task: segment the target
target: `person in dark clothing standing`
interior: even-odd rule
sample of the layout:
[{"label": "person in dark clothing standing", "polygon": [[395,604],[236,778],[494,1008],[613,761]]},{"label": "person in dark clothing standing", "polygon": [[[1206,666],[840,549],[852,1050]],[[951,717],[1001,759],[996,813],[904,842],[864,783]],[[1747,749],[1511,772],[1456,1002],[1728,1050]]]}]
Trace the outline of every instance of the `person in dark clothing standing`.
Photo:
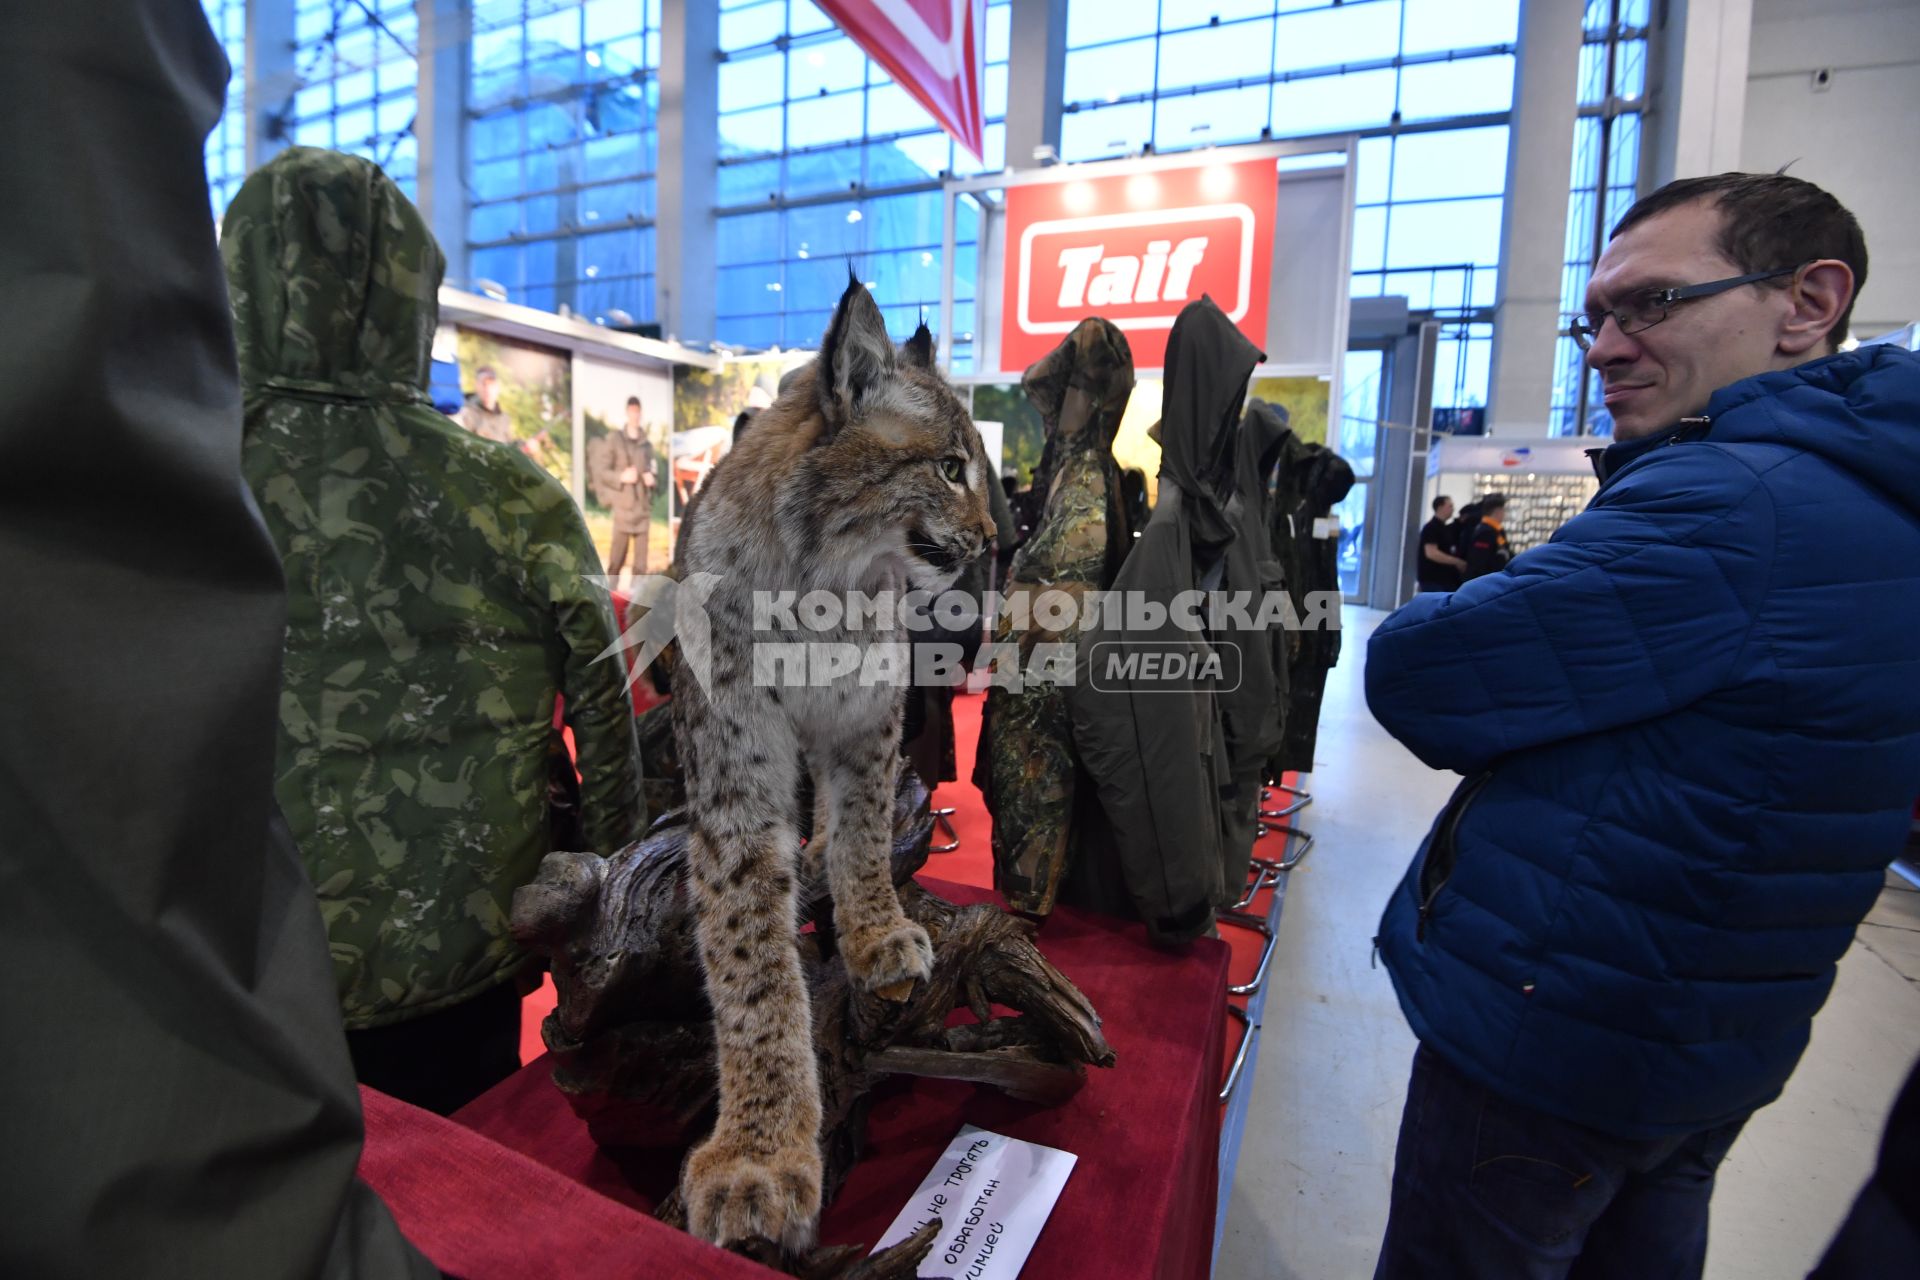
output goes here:
[{"label": "person in dark clothing standing", "polygon": [[1495,493],[1481,501],[1479,520],[1465,543],[1463,563],[1463,582],[1503,570],[1513,557],[1503,528],[1505,496]]},{"label": "person in dark clothing standing", "polygon": [[1889,1259],[1920,1257],[1920,1064],[1916,1064],[1892,1109],[1883,1134],[1876,1167],[1809,1280],[1873,1280],[1886,1275]]},{"label": "person in dark clothing standing", "polygon": [[[1445,597],[1419,596],[1374,630],[1366,670],[1367,702],[1381,725],[1426,763],[1464,776],[1390,901],[1375,942],[1420,1045],[1412,1066],[1377,1280],[1496,1277],[1506,1280],[1698,1280],[1704,1270],[1715,1172],[1750,1116],[1782,1093],[1847,950],[1907,835],[1920,756],[1920,592],[1920,357],[1889,343],[1839,353],[1868,257],[1858,221],[1825,190],[1783,174],[1728,174],[1677,181],[1640,200],[1617,225],[1567,329],[1602,383],[1615,441],[1594,458],[1601,485],[1591,503],[1543,544]],[[1900,1209],[1872,1196],[1868,1212],[1887,1225]]]},{"label": "person in dark clothing standing", "polygon": [[1452,499],[1446,495],[1440,495],[1432,503],[1433,516],[1422,529],[1419,540],[1416,567],[1416,583],[1420,591],[1452,591],[1460,585],[1466,562],[1452,551],[1454,532],[1450,524],[1454,509]]},{"label": "person in dark clothing standing", "polygon": [[648,545],[654,494],[657,484],[656,455],[641,423],[643,407],[638,397],[630,396],[626,404],[624,428],[606,438],[591,460],[591,472],[596,494],[613,512],[612,540],[606,573],[616,580],[627,566],[630,546],[634,554],[632,572],[644,575],[648,569]]},{"label": "person in dark clothing standing", "polygon": [[1457,515],[1448,526],[1450,541],[1447,550],[1462,561],[1464,575],[1464,559],[1468,545],[1480,518],[1482,504],[1478,501],[1471,501],[1458,509]]},{"label": "person in dark clothing standing", "polygon": [[0,554],[7,585],[0,636],[0,970],[6,974],[6,1211],[0,1215],[0,1271],[13,1277],[437,1278],[356,1172],[364,1135],[319,908],[273,794],[274,738],[288,600],[276,549],[241,478],[242,395],[201,156],[221,109],[228,65],[195,0],[10,0],[0,7],[0,116],[9,189],[0,214]]}]

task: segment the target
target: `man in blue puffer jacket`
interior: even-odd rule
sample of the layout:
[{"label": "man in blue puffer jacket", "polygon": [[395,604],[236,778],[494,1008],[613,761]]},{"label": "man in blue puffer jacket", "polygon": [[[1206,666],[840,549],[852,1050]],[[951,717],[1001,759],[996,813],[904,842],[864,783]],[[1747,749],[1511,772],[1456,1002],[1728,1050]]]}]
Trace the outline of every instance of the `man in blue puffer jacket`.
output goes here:
[{"label": "man in blue puffer jacket", "polygon": [[1377,944],[1420,1044],[1410,1084],[1378,1277],[1698,1277],[1715,1169],[1749,1115],[1778,1095],[1797,1062],[1857,924],[1874,903],[1920,787],[1920,357],[1886,345],[1833,355],[1867,266],[1858,222],[1824,190],[1790,177],[1731,174],[1673,183],[1636,204],[1614,231],[1572,330],[1603,380],[1617,440],[1597,458],[1600,493],[1547,544],[1453,593],[1422,596],[1382,624],[1370,644],[1365,681],[1375,717],[1427,764],[1466,775],[1387,907]]}]

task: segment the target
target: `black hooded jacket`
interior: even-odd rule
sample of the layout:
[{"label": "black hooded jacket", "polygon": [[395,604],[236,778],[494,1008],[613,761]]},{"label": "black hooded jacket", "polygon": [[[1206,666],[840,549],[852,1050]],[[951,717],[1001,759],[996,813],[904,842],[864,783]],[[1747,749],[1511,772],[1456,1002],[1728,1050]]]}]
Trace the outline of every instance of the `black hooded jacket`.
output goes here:
[{"label": "black hooded jacket", "polygon": [[[1224,887],[1230,897],[1237,895],[1245,877],[1257,832],[1259,792],[1267,760],[1283,741],[1289,684],[1287,631],[1277,625],[1260,631],[1239,627],[1216,638],[1219,644],[1232,646],[1239,655],[1240,679],[1219,696],[1233,790],[1225,800],[1223,865]],[[1254,399],[1241,422],[1236,447],[1236,472],[1238,535],[1227,550],[1226,592],[1248,594],[1245,612],[1250,621],[1262,618],[1261,601],[1285,588],[1285,572],[1271,533],[1273,498],[1268,482],[1284,449],[1293,438],[1285,409]]]},{"label": "black hooded jacket", "polygon": [[1239,530],[1234,467],[1237,424],[1251,373],[1263,356],[1208,298],[1184,309],[1169,335],[1164,377],[1159,501],[1144,532],[1113,583],[1114,595],[1167,613],[1157,626],[1131,626],[1108,611],[1081,633],[1075,683],[1070,693],[1075,743],[1097,787],[1109,830],[1105,841],[1084,840],[1061,900],[1138,915],[1159,941],[1182,941],[1207,931],[1223,892],[1223,803],[1231,787],[1218,687],[1235,677],[1209,633],[1181,628],[1170,606],[1181,593],[1225,588],[1228,551]]}]

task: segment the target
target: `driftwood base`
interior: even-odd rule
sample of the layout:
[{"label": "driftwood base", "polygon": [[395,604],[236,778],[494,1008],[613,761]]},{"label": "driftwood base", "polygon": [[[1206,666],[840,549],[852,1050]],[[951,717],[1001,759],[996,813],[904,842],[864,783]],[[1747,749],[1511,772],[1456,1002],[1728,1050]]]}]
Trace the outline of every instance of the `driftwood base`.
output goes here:
[{"label": "driftwood base", "polygon": [[[1087,1065],[1110,1066],[1115,1061],[1091,1004],[1034,948],[1029,925],[991,905],[958,906],[925,891],[910,878],[924,862],[932,824],[924,787],[904,769],[895,812],[894,878],[904,912],[927,929],[936,956],[933,975],[896,1000],[854,989],[836,952],[830,899],[823,882],[803,885],[795,936],[810,989],[822,1098],[823,1204],[831,1202],[862,1152],[870,1091],[891,1074],[971,1080],[1044,1105],[1062,1103],[1083,1085]],[[512,926],[523,945],[550,958],[560,1002],[542,1030],[556,1061],[554,1077],[601,1146],[687,1148],[711,1129],[716,1099],[712,1026],[697,958],[686,878],[687,830],[679,814],[669,814],[642,841],[612,857],[556,853],[515,897]],[[871,1280],[912,1274],[940,1231],[930,1222],[906,1242],[868,1258],[860,1248],[842,1247],[784,1259],[769,1241],[749,1242],[736,1250],[792,1275],[818,1280]],[[677,1190],[660,1203],[655,1216],[685,1228]],[[948,1027],[951,1013],[969,1009],[976,1021]]]}]

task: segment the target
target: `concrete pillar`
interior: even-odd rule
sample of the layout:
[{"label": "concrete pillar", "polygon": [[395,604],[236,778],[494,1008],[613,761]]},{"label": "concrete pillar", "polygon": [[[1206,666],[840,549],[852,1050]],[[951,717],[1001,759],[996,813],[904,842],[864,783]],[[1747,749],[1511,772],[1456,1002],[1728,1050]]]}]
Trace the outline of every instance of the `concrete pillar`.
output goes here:
[{"label": "concrete pillar", "polygon": [[1655,21],[1649,37],[1649,105],[1643,154],[1643,190],[1651,190],[1676,178],[1708,175],[1740,169],[1752,26],[1752,0],[1674,0],[1655,7]]},{"label": "concrete pillar", "polygon": [[1488,424],[1489,434],[1546,435],[1552,394],[1555,346],[1560,324],[1561,295],[1582,31],[1582,0],[1524,0],[1520,17],[1491,364]]},{"label": "concrete pillar", "polygon": [[246,40],[244,73],[246,124],[246,167],[250,173],[291,142],[278,118],[291,115],[294,96],[299,87],[295,51],[294,0],[249,0],[246,6]]},{"label": "concrete pillar", "polygon": [[1068,0],[1011,0],[1010,39],[1005,161],[1010,170],[1036,167],[1035,149],[1048,146],[1057,158],[1061,139]]},{"label": "concrete pillar", "polygon": [[414,128],[418,153],[417,204],[447,259],[446,281],[472,292],[466,247],[468,203],[464,175],[466,147],[465,107],[470,65],[471,14],[469,0],[416,0],[418,51],[417,111]]},{"label": "concrete pillar", "polygon": [[709,0],[663,0],[660,68],[655,248],[656,270],[656,317],[666,337],[696,343],[711,340],[715,333],[717,279],[715,262],[718,141],[718,6]]}]

